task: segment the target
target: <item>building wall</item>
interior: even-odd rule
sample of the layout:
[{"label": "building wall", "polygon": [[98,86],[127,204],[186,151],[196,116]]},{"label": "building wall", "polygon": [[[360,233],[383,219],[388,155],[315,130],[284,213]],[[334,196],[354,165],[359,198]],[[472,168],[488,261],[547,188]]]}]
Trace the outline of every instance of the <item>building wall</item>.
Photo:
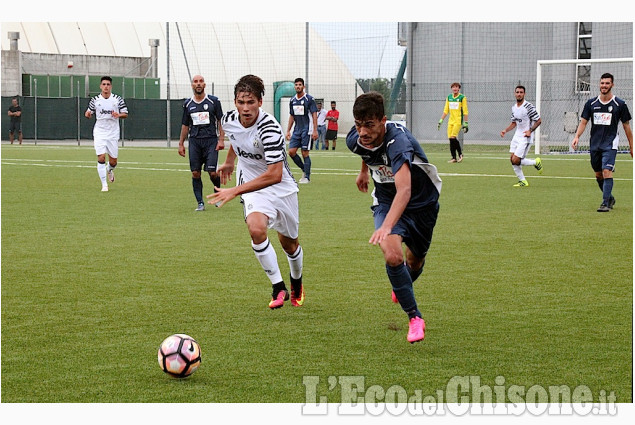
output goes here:
[{"label": "building wall", "polygon": [[[465,141],[495,141],[502,142],[499,134],[508,124],[514,97],[514,88],[518,83],[527,87],[526,99],[533,102],[536,96],[536,64],[538,60],[577,59],[577,34],[578,26],[576,22],[490,23],[485,22],[451,23],[410,23],[411,28],[408,32],[408,68],[407,82],[408,98],[413,101],[406,121],[417,138],[422,141],[446,141],[445,123],[441,131],[437,131],[437,123],[442,114],[445,99],[450,92],[450,84],[456,81],[462,84],[462,91],[468,99],[470,129]],[[633,23],[593,23],[592,36],[592,58],[633,57]],[[574,93],[574,84],[562,83],[568,79],[575,81],[575,64],[566,67],[546,69],[542,80],[558,80],[556,89]],[[594,65],[591,81],[598,81],[605,67]],[[551,121],[557,128],[562,125],[559,118]],[[632,98],[632,75],[630,81],[622,82],[630,86],[630,94]],[[591,96],[584,94],[585,99]]]},{"label": "building wall", "polygon": [[1,55],[1,60],[2,64],[1,71],[1,96],[14,96],[22,94],[22,84],[21,63],[21,55],[19,51],[15,50],[2,50]]}]

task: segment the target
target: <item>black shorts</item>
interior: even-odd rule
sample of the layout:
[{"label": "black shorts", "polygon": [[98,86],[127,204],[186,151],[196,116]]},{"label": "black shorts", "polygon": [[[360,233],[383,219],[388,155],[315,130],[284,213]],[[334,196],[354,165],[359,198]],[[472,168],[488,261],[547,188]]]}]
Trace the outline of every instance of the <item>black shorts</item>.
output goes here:
[{"label": "black shorts", "polygon": [[204,163],[205,165],[205,171],[210,172],[215,172],[217,168],[218,158],[218,152],[216,148],[218,142],[218,138],[209,138],[205,139],[189,138],[189,153],[190,167],[191,171],[201,171]]},{"label": "black shorts", "polygon": [[9,133],[13,133],[17,131],[18,132],[22,132],[21,126],[21,122],[10,122],[9,127]]},{"label": "black shorts", "polygon": [[[408,210],[404,211],[390,233],[402,236],[404,242],[415,256],[419,258],[424,258],[430,246],[434,229],[437,219],[439,208],[439,202],[416,210]],[[390,209],[390,205],[380,204],[372,207],[374,219],[375,229],[379,229]]]},{"label": "black shorts", "polygon": [[325,139],[330,141],[331,140],[336,140],[337,138],[337,134],[338,134],[337,130],[332,130],[328,129],[326,133]]}]

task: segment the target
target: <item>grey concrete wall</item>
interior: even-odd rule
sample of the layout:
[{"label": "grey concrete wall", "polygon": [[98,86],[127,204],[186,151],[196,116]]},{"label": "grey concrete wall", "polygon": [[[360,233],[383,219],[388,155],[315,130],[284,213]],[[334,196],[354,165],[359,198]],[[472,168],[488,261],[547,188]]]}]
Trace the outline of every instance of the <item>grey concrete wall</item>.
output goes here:
[{"label": "grey concrete wall", "polygon": [[[90,55],[79,55],[32,53],[22,53],[23,73],[28,74],[77,75],[113,75],[131,77],[144,77],[149,70],[150,62],[150,58],[96,56]],[[73,68],[68,67],[69,62],[73,62]]]},{"label": "grey concrete wall", "polygon": [[1,95],[4,96],[13,96],[22,94],[21,64],[20,65],[21,57],[20,52],[16,50],[3,50],[1,53],[1,61],[2,65],[1,70],[1,76],[2,86]]},{"label": "grey concrete wall", "polygon": [[[2,50],[2,96],[9,96],[22,93],[22,74],[49,75],[109,75],[131,77],[145,77],[150,75],[149,69],[151,64],[151,59],[144,57],[112,57],[89,55],[79,55],[31,53],[7,50]],[[69,62],[72,62],[73,66],[69,68]]]},{"label": "grey concrete wall", "polygon": [[[437,122],[442,114],[445,99],[450,92],[450,84],[455,81],[462,82],[462,92],[468,97],[470,131],[464,138],[468,144],[470,140],[496,141],[505,144],[509,141],[502,141],[499,132],[509,124],[514,87],[519,83],[527,87],[526,99],[534,103],[536,96],[536,64],[537,60],[573,59],[577,57],[577,22],[489,23],[485,22],[449,23],[418,22],[414,24],[408,40],[408,54],[407,97],[412,100],[412,108],[406,122],[420,141],[446,141],[445,123],[441,131],[437,131]],[[593,23],[592,38],[592,58],[633,57],[633,22],[615,23]],[[552,96],[564,98],[575,97],[575,86],[562,81],[575,81],[575,65],[546,69],[542,80],[555,80]],[[563,135],[563,105],[552,105],[557,114],[543,125],[547,133]],[[632,70],[629,78],[622,81],[623,95],[632,105]],[[592,81],[599,81],[599,75],[607,69],[595,64],[592,68]],[[620,74],[628,76],[627,65],[610,67]],[[590,95],[578,95],[582,104]],[[578,108],[567,99],[567,107]],[[551,114],[545,105],[543,116]],[[592,85],[592,91],[598,88]]]}]

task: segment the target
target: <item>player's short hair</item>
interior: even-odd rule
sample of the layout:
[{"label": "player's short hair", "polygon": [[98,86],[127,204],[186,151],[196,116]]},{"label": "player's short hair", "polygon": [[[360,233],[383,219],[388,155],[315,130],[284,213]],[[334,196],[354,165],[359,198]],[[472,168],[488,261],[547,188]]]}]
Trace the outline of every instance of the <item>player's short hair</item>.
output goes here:
[{"label": "player's short hair", "polygon": [[461,88],[461,84],[458,82],[454,82],[451,84],[451,88],[455,86],[459,86],[457,87]]},{"label": "player's short hair", "polygon": [[610,73],[605,73],[603,74],[602,74],[600,79],[610,79],[612,83],[614,82],[614,78],[612,74]]},{"label": "player's short hair", "polygon": [[301,82],[304,86],[305,84],[305,83],[303,79],[303,78],[298,77],[298,79],[297,77],[294,81],[294,83]]},{"label": "player's short hair", "polygon": [[260,101],[264,95],[265,91],[263,80],[259,77],[251,74],[249,74],[240,78],[236,84],[234,88],[234,94],[235,100],[239,92],[245,92],[253,94]]},{"label": "player's short hair", "polygon": [[336,101],[332,101],[330,102],[333,106],[335,104],[336,106]]},{"label": "player's short hair", "polygon": [[100,82],[100,83],[104,81],[105,80],[109,81],[112,85],[112,78],[109,76],[102,76]]},{"label": "player's short hair", "polygon": [[356,120],[374,119],[376,118],[381,120],[385,116],[384,103],[384,98],[380,93],[372,91],[358,96],[353,105],[353,115]]},{"label": "player's short hair", "polygon": [[522,88],[523,92],[526,92],[526,88],[522,85],[517,85],[515,88],[515,90],[520,88],[521,90]]}]

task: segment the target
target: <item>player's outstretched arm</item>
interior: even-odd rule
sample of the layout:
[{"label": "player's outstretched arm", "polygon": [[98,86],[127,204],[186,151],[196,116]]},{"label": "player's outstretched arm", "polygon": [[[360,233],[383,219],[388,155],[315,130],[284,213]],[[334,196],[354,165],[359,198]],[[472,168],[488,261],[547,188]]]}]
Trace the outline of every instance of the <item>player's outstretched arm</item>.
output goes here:
[{"label": "player's outstretched arm", "polygon": [[208,202],[210,204],[216,204],[220,201],[219,208],[234,198],[243,194],[256,191],[280,182],[282,180],[283,166],[283,161],[281,161],[276,163],[268,165],[266,171],[256,178],[234,187],[225,189],[216,189],[216,192],[207,196]]},{"label": "player's outstretched arm", "polygon": [[395,178],[396,193],[388,213],[381,227],[374,232],[369,241],[369,243],[374,245],[382,243],[391,232],[393,228],[403,213],[411,197],[411,172],[408,163],[404,163],[394,176]]}]

